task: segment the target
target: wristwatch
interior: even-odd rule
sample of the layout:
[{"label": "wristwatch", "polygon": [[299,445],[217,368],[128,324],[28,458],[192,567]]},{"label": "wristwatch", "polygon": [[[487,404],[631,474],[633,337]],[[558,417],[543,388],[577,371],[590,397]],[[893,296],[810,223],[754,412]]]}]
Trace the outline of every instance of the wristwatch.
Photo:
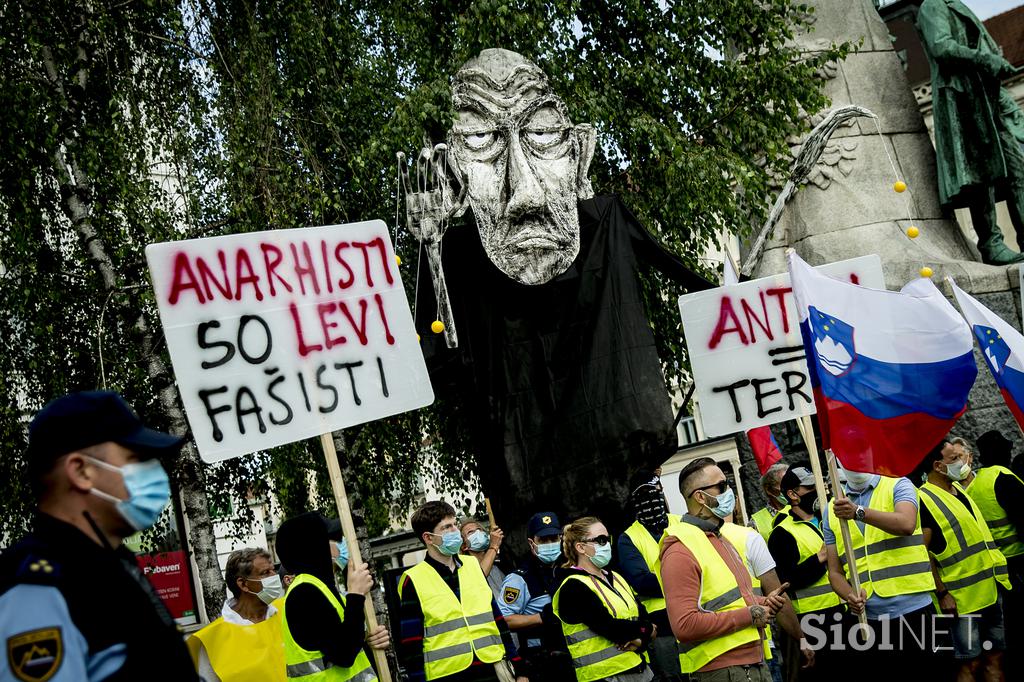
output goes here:
[{"label": "wristwatch", "polygon": [[858,506],[855,512],[854,516],[856,520],[860,522],[864,522],[865,516],[865,508],[862,506]]}]

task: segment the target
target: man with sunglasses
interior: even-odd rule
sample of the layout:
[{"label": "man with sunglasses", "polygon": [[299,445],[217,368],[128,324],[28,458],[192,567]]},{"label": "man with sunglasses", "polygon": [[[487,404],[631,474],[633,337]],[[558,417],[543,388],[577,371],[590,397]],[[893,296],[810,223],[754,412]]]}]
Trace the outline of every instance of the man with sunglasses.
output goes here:
[{"label": "man with sunglasses", "polygon": [[670,626],[679,644],[680,669],[695,682],[714,682],[744,678],[752,682],[770,682],[772,676],[764,660],[763,638],[769,621],[787,602],[782,593],[789,586],[785,583],[765,597],[755,596],[750,575],[737,550],[720,532],[724,520],[735,510],[735,496],[722,471],[711,458],[704,457],[691,462],[680,473],[679,486],[687,505],[687,512],[678,523],[669,526],[661,541],[659,576],[664,590]]}]

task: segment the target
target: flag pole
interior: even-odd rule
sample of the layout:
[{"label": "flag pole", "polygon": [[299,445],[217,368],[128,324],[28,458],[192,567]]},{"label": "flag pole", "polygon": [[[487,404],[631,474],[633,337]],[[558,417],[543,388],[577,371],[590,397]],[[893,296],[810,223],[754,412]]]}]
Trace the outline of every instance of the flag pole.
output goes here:
[{"label": "flag pole", "polygon": [[492,532],[496,525],[494,516],[493,511],[489,497],[485,497],[484,500],[486,512],[488,518],[489,526],[489,530]]},{"label": "flag pole", "polygon": [[[349,559],[350,565],[358,566],[362,564],[362,558],[351,512],[334,442],[332,433],[323,433],[320,438],[326,461],[331,485],[344,535],[348,539]],[[379,649],[371,648],[378,677],[381,682],[392,682],[385,652]],[[374,630],[378,625],[372,599],[368,598],[364,600],[364,610],[368,631]]]},{"label": "flag pole", "polygon": [[[812,424],[809,416],[805,415],[796,420],[808,450],[822,517],[828,514],[828,503],[819,454],[814,436]],[[850,571],[851,583],[855,593],[859,595],[861,588],[854,555],[848,521],[840,519],[839,524],[846,555],[847,565],[852,567]],[[840,486],[833,455],[829,449],[828,454],[833,456],[827,458],[834,499],[841,499],[845,496]],[[867,626],[866,614],[863,610],[857,618],[862,626]]]},{"label": "flag pole", "polygon": [[[844,545],[844,549],[847,566],[849,567],[850,582],[855,594],[860,595],[861,587],[849,526],[849,520],[837,518]],[[826,458],[829,469],[829,473],[835,501],[846,497],[839,480],[835,455],[829,448],[826,452]],[[866,612],[862,610],[858,617],[860,624],[867,627]]]}]

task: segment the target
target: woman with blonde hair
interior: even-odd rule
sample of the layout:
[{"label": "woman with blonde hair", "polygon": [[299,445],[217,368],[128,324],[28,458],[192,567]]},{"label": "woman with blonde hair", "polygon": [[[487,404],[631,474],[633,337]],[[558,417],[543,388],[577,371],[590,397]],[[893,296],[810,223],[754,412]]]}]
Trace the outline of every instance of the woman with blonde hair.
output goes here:
[{"label": "woman with blonde hair", "polygon": [[575,669],[577,682],[604,680],[611,682],[646,682],[654,678],[647,663],[645,651],[656,634],[656,629],[624,578],[605,568],[611,560],[611,539],[605,525],[597,517],[582,517],[563,528],[563,554],[566,559],[561,572],[561,584],[553,598],[553,612],[558,617]]}]

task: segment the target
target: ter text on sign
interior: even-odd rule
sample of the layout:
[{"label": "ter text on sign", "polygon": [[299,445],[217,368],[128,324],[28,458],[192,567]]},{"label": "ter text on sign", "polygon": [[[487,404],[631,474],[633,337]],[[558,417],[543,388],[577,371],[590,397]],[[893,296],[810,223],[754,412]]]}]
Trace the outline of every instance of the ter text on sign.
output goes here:
[{"label": "ter text on sign", "polygon": [[343,225],[279,230],[157,244],[147,247],[146,253],[175,373],[192,430],[203,460],[213,462],[295,441],[425,406],[434,401],[432,390],[385,222],[373,221]]},{"label": "ter text on sign", "polygon": [[[811,414],[815,411],[795,302],[787,273],[681,296],[679,304],[703,430],[710,437],[726,435]],[[821,266],[820,270],[831,276],[872,288],[885,289],[881,260],[875,254]]]}]

